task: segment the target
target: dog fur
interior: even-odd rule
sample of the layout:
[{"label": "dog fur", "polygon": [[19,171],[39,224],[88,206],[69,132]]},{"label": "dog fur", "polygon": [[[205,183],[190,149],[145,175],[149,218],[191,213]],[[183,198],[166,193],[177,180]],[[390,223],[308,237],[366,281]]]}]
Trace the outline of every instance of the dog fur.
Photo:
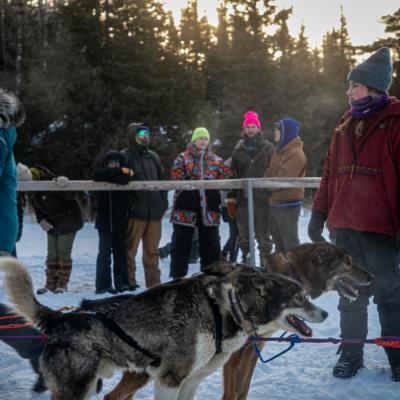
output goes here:
[{"label": "dog fur", "polygon": [[0,88],[0,129],[7,129],[12,126],[17,127],[21,126],[25,120],[25,112],[24,108],[18,98],[12,93]]},{"label": "dog fur", "polygon": [[[110,311],[108,316],[145,348],[161,357],[160,367],[149,366],[152,360],[130,347],[98,321],[89,318],[81,313],[62,314],[40,304],[35,298],[32,284],[26,267],[15,258],[3,258],[0,262],[0,270],[6,272],[5,286],[9,297],[18,312],[25,316],[46,334],[46,346],[40,361],[40,367],[46,384],[52,392],[52,400],[88,400],[99,387],[100,379],[111,377],[115,368],[140,373],[145,372],[155,380],[155,400],[192,400],[202,380],[222,366],[232,354],[246,343],[247,335],[243,328],[234,318],[228,294],[231,289],[235,288],[242,306],[253,328],[260,334],[282,329],[302,334],[296,327],[288,322],[289,317],[296,316],[310,322],[322,322],[329,315],[323,310],[308,301],[301,287],[294,281],[275,274],[236,274],[230,279],[226,278],[216,279],[205,285],[198,279],[190,279],[180,283],[158,285],[121,303]],[[211,297],[218,304],[222,317],[222,353],[215,355],[214,320],[209,302]]]},{"label": "dog fur", "polygon": [[[372,282],[373,276],[353,263],[350,255],[347,251],[328,243],[316,243],[297,246],[284,255],[277,252],[263,259],[263,265],[270,272],[277,273],[292,279],[292,275],[287,260],[290,260],[301,281],[306,293],[313,299],[331,290],[338,291],[339,295],[352,301],[357,297],[340,282],[344,280],[351,284],[363,286]],[[258,357],[255,353],[253,343],[247,342],[244,347],[234,353],[223,368],[223,400],[242,400],[247,398],[251,379]],[[131,400],[136,392],[143,387],[150,381],[146,374],[141,375],[125,372],[121,380],[114,390],[105,396],[103,400]],[[250,272],[252,267],[230,263],[219,263],[204,270],[205,273],[194,277],[202,280],[206,283],[222,275]],[[259,342],[258,346],[261,350],[266,342]],[[272,336],[275,332],[271,332],[262,337]]]}]

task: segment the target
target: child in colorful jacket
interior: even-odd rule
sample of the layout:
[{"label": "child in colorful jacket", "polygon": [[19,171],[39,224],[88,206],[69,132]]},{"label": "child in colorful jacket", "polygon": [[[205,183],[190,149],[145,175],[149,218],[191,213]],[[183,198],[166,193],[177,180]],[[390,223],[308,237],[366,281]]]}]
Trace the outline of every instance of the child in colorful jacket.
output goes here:
[{"label": "child in colorful jacket", "polygon": [[[170,276],[175,279],[183,277],[187,274],[191,245],[191,241],[194,229],[197,225],[199,232],[199,239],[201,263],[201,269],[219,260],[220,252],[219,226],[220,220],[220,194],[218,190],[202,189],[201,190],[181,191],[176,191],[171,216],[171,221],[174,225],[171,249],[171,269]],[[192,141],[188,146],[186,152],[179,154],[174,163],[171,172],[172,180],[209,180],[226,179],[231,176],[231,172],[223,163],[222,159],[212,153],[208,145],[210,138],[209,132],[204,128],[197,128],[192,135]]]}]

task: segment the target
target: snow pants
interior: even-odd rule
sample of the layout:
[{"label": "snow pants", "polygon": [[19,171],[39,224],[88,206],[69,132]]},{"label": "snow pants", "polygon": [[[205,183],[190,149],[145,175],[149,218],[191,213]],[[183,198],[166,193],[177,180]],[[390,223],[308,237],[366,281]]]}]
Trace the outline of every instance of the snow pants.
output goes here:
[{"label": "snow pants", "polygon": [[[374,296],[373,302],[377,305],[381,327],[381,336],[393,336],[400,337],[400,271],[397,256],[396,238],[387,234],[352,230],[340,228],[337,232],[337,245],[350,253],[354,263],[373,274],[376,278],[369,286],[357,287],[360,297],[352,303],[340,297],[338,309],[340,313],[341,335],[342,339],[366,339],[368,332],[368,313],[369,297]],[[354,352],[362,351],[364,344],[342,344],[342,350]],[[389,358],[400,356],[400,348],[384,347]]]},{"label": "snow pants", "polygon": [[[261,257],[263,257],[270,254],[273,248],[273,244],[271,239],[270,232],[269,214],[268,205],[264,202],[253,200],[254,212],[254,231]],[[247,202],[237,205],[237,210],[236,217],[239,233],[239,246],[243,253],[243,261],[246,262],[246,256],[249,252],[249,233],[248,210]]]},{"label": "snow pants", "polygon": [[[175,279],[187,276],[192,239],[195,229],[192,227],[185,226],[173,223],[174,230],[171,247],[171,254],[170,277]],[[205,268],[217,261],[219,261],[220,255],[220,246],[219,227],[205,227],[203,225],[198,226],[200,255],[201,261],[201,269]]]},{"label": "snow pants", "polygon": [[99,251],[96,266],[96,289],[100,290],[112,286],[111,273],[111,253],[113,256],[113,267],[114,283],[118,281],[117,276],[121,277],[123,283],[128,284],[126,252],[127,248],[126,232],[125,230],[112,233],[99,230],[98,232],[99,236]]},{"label": "snow pants", "polygon": [[269,208],[269,218],[272,240],[275,246],[275,252],[283,253],[295,246],[299,245],[298,230],[298,224],[301,208],[302,207],[295,207],[291,208]]},{"label": "snow pants", "polygon": [[127,269],[129,285],[134,287],[136,284],[136,277],[135,279],[136,266],[135,259],[140,241],[142,239],[143,247],[143,264],[146,286],[148,288],[160,283],[159,254],[158,247],[161,236],[161,220],[155,221],[148,221],[129,218],[128,227],[126,232],[127,242],[127,249],[126,253],[127,263]]}]

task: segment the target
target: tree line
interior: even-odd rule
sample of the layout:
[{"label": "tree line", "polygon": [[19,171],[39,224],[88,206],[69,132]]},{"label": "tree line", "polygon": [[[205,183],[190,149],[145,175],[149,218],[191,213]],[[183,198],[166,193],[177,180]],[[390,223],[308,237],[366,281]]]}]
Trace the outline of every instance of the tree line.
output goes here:
[{"label": "tree line", "polygon": [[[400,97],[400,9],[395,14],[381,17],[381,21],[396,37],[377,41],[369,46],[355,47],[350,43],[345,17],[341,15],[341,28],[326,33],[321,48],[310,48],[303,24],[297,37],[290,36],[287,24],[293,8],[278,10],[273,0],[224,0],[218,8],[219,26],[211,26],[205,17],[199,18],[196,0],[189,0],[177,27],[171,13],[154,0],[1,0],[0,76],[3,87],[18,94],[27,111],[27,122],[19,130],[14,152],[17,160],[31,166],[36,163],[44,165],[56,173],[76,179],[90,179],[92,171],[99,168],[105,151],[126,148],[125,131],[128,123],[145,121],[151,129],[151,148],[159,154],[167,171],[178,153],[184,150],[194,128],[205,125],[211,133],[213,151],[225,159],[229,157],[240,135],[245,111],[257,111],[266,138],[273,142],[274,123],[283,118],[294,118],[302,124],[300,132],[308,162],[307,176],[322,176],[325,154],[330,144],[331,133],[339,118],[349,108],[346,94],[348,73],[357,55],[373,51],[384,45],[392,49],[394,56],[394,82],[389,94]],[[273,35],[265,33],[270,25],[278,26]]]}]

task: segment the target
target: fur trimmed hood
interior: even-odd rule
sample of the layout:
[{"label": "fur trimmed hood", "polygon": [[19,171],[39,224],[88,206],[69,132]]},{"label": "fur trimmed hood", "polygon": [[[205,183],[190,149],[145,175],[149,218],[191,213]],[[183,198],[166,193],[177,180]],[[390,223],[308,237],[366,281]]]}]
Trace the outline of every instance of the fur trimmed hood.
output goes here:
[{"label": "fur trimmed hood", "polygon": [[21,126],[25,120],[25,112],[24,108],[22,104],[19,100],[13,93],[5,91],[4,89],[0,88],[0,129],[4,129],[6,130],[12,126],[17,127]]}]

